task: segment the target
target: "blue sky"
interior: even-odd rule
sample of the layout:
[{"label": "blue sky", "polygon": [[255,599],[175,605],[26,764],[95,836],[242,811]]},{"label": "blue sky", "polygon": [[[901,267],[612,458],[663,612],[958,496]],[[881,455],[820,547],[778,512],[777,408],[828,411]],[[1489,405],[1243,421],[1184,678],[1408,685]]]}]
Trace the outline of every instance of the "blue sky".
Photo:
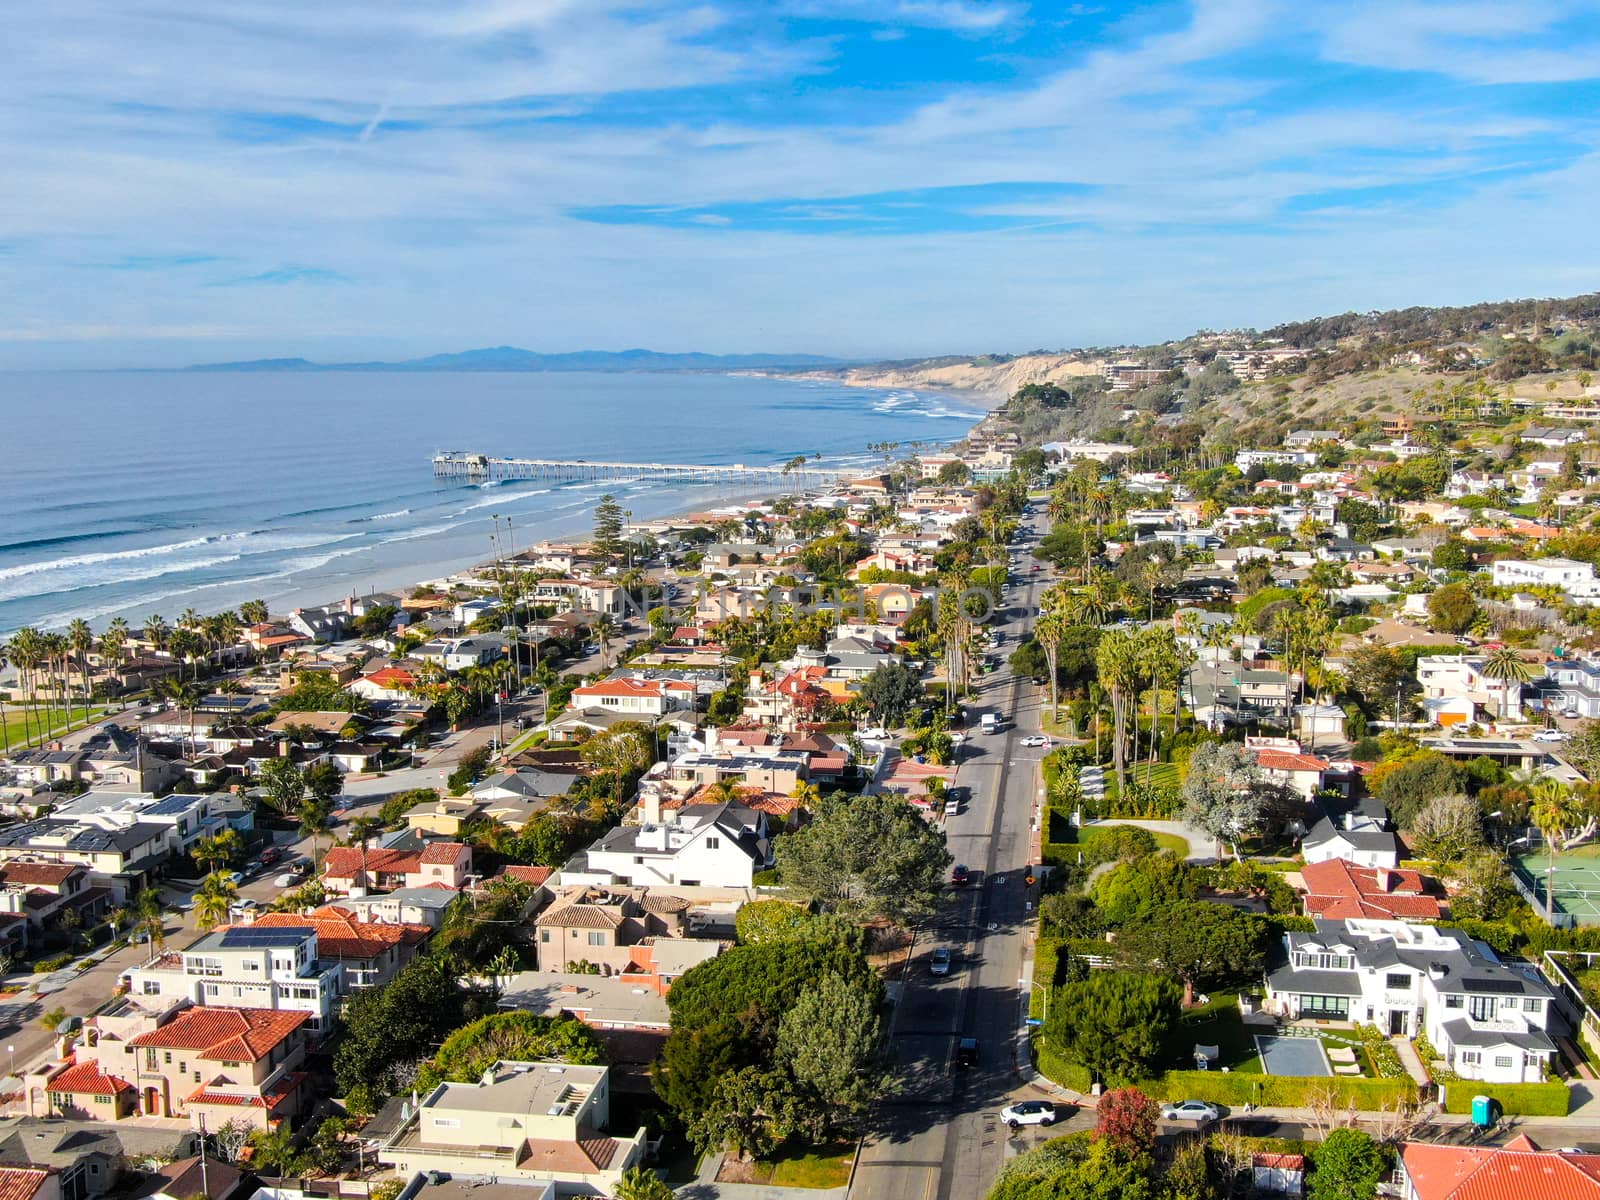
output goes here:
[{"label": "blue sky", "polygon": [[1592,291],[1600,280],[1594,197],[1600,193],[1600,1],[1039,3],[1022,0],[470,0],[229,0],[60,0],[12,11],[0,66],[0,367],[158,365],[272,354],[327,358],[422,354],[505,342],[542,350],[636,347],[897,357],[1134,342],[1344,310]]}]

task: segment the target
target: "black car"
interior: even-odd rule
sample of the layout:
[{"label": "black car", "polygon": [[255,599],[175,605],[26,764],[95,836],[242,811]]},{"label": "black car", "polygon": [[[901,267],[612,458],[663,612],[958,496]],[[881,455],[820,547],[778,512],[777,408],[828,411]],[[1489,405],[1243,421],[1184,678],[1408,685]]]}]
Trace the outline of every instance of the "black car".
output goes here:
[{"label": "black car", "polygon": [[970,872],[966,865],[962,864],[956,864],[952,871],[951,881],[954,885],[961,886],[966,885],[970,880]]},{"label": "black car", "polygon": [[978,1039],[969,1037],[964,1037],[959,1040],[956,1055],[956,1065],[958,1069],[970,1069],[976,1067],[978,1059]]}]

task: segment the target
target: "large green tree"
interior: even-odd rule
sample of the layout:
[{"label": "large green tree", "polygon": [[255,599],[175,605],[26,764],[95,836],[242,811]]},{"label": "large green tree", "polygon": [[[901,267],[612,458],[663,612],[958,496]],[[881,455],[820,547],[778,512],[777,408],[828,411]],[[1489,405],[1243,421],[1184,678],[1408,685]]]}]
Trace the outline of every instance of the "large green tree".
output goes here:
[{"label": "large green tree", "polygon": [[1046,1022],[1046,1035],[1070,1058],[1088,1069],[1098,1079],[1106,1081],[1131,1080],[1146,1077],[1158,1066],[1179,1020],[1181,992],[1175,983],[1150,974],[1100,970],[1081,981],[1066,984],[1053,993]]},{"label": "large green tree", "polygon": [[1090,892],[1108,924],[1118,926],[1143,919],[1153,919],[1178,902],[1197,898],[1203,881],[1191,866],[1169,851],[1160,851],[1129,862],[1121,862],[1094,882]]},{"label": "large green tree", "polygon": [[1115,945],[1118,958],[1130,968],[1154,970],[1182,982],[1185,1005],[1192,1003],[1196,990],[1242,984],[1260,977],[1266,956],[1270,931],[1267,921],[1229,905],[1206,900],[1175,904],[1136,923],[1125,925],[1118,933]]},{"label": "large green tree", "polygon": [[852,918],[883,918],[907,924],[932,914],[940,894],[945,872],[951,862],[942,831],[925,820],[908,802],[896,796],[876,794],[857,797],[830,796],[823,801],[810,825],[777,838],[776,859],[784,885],[797,894],[815,900],[825,909]]},{"label": "large green tree", "polygon": [[1427,606],[1432,626],[1441,632],[1452,634],[1462,634],[1472,626],[1478,615],[1478,605],[1470,590],[1464,584],[1448,584],[1439,588],[1428,597]]},{"label": "large green tree", "polygon": [[1254,755],[1240,744],[1214,742],[1201,745],[1193,754],[1189,771],[1182,788],[1182,820],[1207,832],[1214,838],[1234,846],[1236,858],[1239,839],[1261,832],[1266,818],[1269,798],[1277,789],[1267,781]]},{"label": "large green tree", "polygon": [[988,1192],[988,1200],[1154,1200],[1160,1193],[1153,1179],[1153,1166],[1147,1154],[1131,1153],[1115,1140],[1079,1133],[1053,1139],[1006,1163]]},{"label": "large green tree", "polygon": [[451,1033],[419,1076],[418,1087],[425,1091],[441,1081],[470,1082],[478,1079],[497,1062],[555,1060],[587,1065],[603,1061],[603,1046],[591,1027],[568,1015],[550,1016],[524,1011],[512,1011],[487,1015]]},{"label": "large green tree", "polygon": [[597,555],[607,561],[614,561],[622,555],[625,518],[624,511],[613,495],[608,493],[601,496],[594,510],[593,549]]},{"label": "large green tree", "polygon": [[1310,1200],[1368,1200],[1375,1195],[1378,1183],[1390,1168],[1391,1154],[1364,1131],[1348,1128],[1334,1129],[1311,1153],[1307,1190]]},{"label": "large green tree", "polygon": [[429,1057],[451,1032],[463,1024],[469,1012],[469,994],[458,985],[454,967],[446,955],[430,954],[412,961],[385,986],[356,992],[348,1001],[342,1021],[343,1035],[334,1056],[334,1071],[342,1093],[360,1085],[387,1096],[392,1090],[394,1069]]},{"label": "large green tree", "polygon": [[858,1130],[872,1102],[890,1085],[890,1076],[877,1065],[882,1026],[876,992],[831,972],[807,987],[780,1021],[777,1042],[777,1060],[787,1069],[799,1094],[799,1113],[806,1114],[808,1131],[817,1137]]},{"label": "large green tree", "polygon": [[886,726],[899,725],[923,696],[923,688],[919,673],[911,667],[897,663],[883,663],[860,681],[857,695],[878,722]]}]

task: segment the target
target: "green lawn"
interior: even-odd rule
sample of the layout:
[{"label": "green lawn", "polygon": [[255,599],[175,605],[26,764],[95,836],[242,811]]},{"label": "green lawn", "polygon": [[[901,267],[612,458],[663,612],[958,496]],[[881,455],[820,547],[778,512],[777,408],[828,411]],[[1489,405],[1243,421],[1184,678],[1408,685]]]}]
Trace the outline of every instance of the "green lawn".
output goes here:
[{"label": "green lawn", "polygon": [[772,1162],[771,1184],[777,1186],[823,1189],[840,1188],[848,1182],[855,1151],[855,1146],[847,1144],[842,1146],[820,1148],[778,1158]]},{"label": "green lawn", "polygon": [[[1183,838],[1173,834],[1150,830],[1158,849],[1171,851],[1181,858],[1186,858],[1190,851],[1188,844]],[[1078,830],[1078,844],[1085,846],[1092,844],[1097,838],[1107,836],[1110,830],[1117,827],[1116,825],[1103,825],[1101,826],[1087,826]]]},{"label": "green lawn", "polygon": [[[39,739],[39,721],[45,716],[42,709],[28,714],[25,721],[23,711],[8,703],[5,708],[4,739],[0,739],[0,748],[6,744],[6,738],[13,750],[24,747],[25,728],[28,736],[36,743]],[[114,711],[110,708],[90,706],[87,723],[91,723]],[[72,729],[82,728],[86,722],[83,707],[77,706],[72,711]],[[50,732],[66,732],[66,726],[60,723],[60,709],[55,712],[56,725]]]},{"label": "green lawn", "polygon": [[1252,1036],[1242,1022],[1235,996],[1217,996],[1205,1005],[1195,1008],[1184,1014],[1177,1039],[1177,1055],[1169,1066],[1173,1069],[1190,1070],[1194,1069],[1193,1050],[1195,1045],[1217,1045],[1221,1052],[1215,1067],[1227,1067],[1232,1073],[1263,1074],[1262,1063]]},{"label": "green lawn", "polygon": [[[1129,765],[1127,774],[1131,780],[1176,789],[1181,786],[1182,778],[1176,766],[1170,763],[1155,763],[1141,762]],[[1106,792],[1105,799],[1108,804],[1116,799],[1119,790],[1113,767],[1108,763],[1103,766]]]}]

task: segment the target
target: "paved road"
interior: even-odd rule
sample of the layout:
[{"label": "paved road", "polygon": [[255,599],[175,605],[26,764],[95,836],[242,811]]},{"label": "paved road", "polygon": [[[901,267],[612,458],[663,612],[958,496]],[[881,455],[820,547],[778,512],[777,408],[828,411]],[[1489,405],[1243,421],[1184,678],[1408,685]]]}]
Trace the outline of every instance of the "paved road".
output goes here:
[{"label": "paved road", "polygon": [[[969,714],[997,711],[1011,723],[993,736],[976,733],[962,748],[956,783],[971,789],[969,803],[945,825],[952,857],[972,870],[973,883],[953,894],[938,918],[919,932],[893,1020],[888,1052],[903,1089],[880,1107],[876,1131],[865,1141],[850,1192],[852,1200],[955,1200],[982,1195],[1006,1157],[1041,1139],[1076,1127],[1058,1124],[1053,1130],[1024,1129],[1014,1137],[999,1123],[998,1111],[1013,1099],[1018,1086],[1016,1033],[1022,1000],[1019,983],[1033,899],[1022,881],[1029,851],[1031,814],[1040,784],[1038,763],[1045,750],[1020,747],[1020,738],[1039,729],[1039,698],[1031,683],[1014,678],[1005,662],[982,680]],[[1008,596],[1012,617],[999,627],[1007,634],[1000,651],[1007,656],[1029,627],[1043,580],[1025,577]],[[965,1035],[979,1040],[978,1067],[960,1073],[953,1068],[956,1042]],[[951,948],[957,965],[949,976],[937,979],[928,971],[928,957],[938,945]]]}]

